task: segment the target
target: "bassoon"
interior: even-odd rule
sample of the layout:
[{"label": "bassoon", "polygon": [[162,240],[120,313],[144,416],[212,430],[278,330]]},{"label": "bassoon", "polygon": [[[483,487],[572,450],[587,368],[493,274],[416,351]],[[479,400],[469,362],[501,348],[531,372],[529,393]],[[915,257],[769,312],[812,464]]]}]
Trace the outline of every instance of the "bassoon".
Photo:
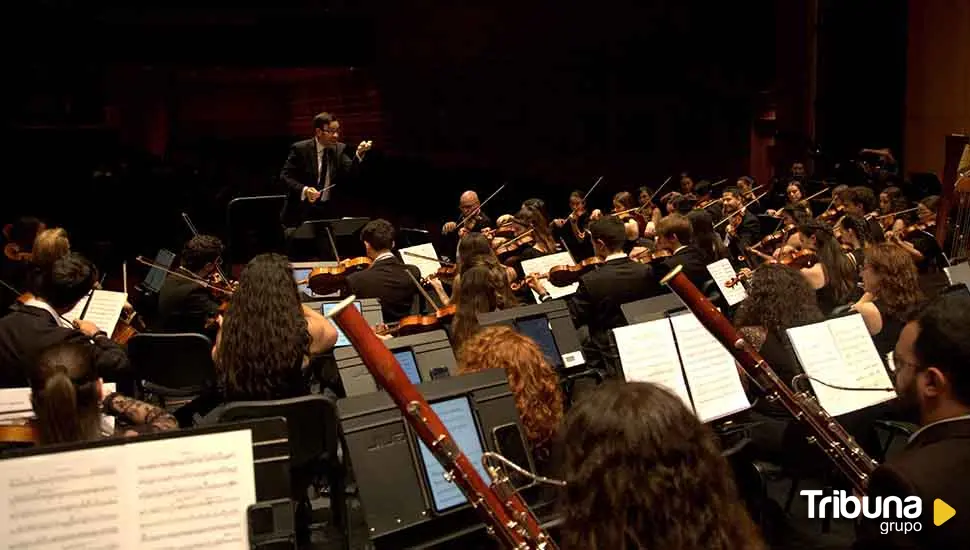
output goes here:
[{"label": "bassoon", "polygon": [[339,303],[328,315],[338,325],[357,351],[368,370],[377,382],[391,397],[413,430],[442,465],[446,479],[457,485],[484,521],[488,530],[505,548],[517,550],[554,550],[558,547],[545,531],[519,494],[513,490],[507,476],[492,468],[486,469],[493,478],[491,485],[486,483],[460,448],[439,417],[407,377],[393,355],[377,336],[357,308],[351,306],[356,298],[352,296]]},{"label": "bassoon", "polygon": [[814,396],[804,392],[795,393],[781,380],[770,366],[758,353],[737,331],[730,322],[690,281],[682,272],[682,266],[677,266],[660,282],[671,288],[702,324],[733,356],[745,372],[761,390],[770,402],[779,402],[807,432],[807,442],[819,447],[840,472],[846,477],[860,496],[865,494],[869,478],[877,463],[871,459],[846,430],[820,406]]}]

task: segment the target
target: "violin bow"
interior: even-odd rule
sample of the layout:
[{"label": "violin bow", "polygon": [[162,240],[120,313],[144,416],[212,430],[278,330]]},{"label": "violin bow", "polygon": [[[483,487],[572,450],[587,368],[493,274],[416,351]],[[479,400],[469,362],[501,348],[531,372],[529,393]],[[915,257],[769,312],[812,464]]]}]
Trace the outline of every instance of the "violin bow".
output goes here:
[{"label": "violin bow", "polygon": [[757,196],[753,199],[742,205],[737,211],[730,214],[726,217],[713,226],[715,229],[720,226],[727,221],[737,214],[745,211],[746,207],[752,204],[757,201],[768,193],[766,190],[765,192]]},{"label": "violin bow", "polygon": [[222,292],[229,295],[233,295],[231,291],[219,287],[199,278],[186,275],[172,270],[166,267],[156,263],[142,256],[137,256],[136,261],[153,268],[156,268],[166,273],[200,285],[204,287]]},{"label": "violin bow", "polygon": [[806,198],[799,201],[801,203],[806,203],[806,204],[811,200],[827,192],[831,191],[831,189],[825,188],[827,189],[823,189],[816,193]]},{"label": "violin bow", "polygon": [[341,262],[334,239],[329,227],[325,227],[329,242],[335,257],[337,263]]},{"label": "violin bow", "polygon": [[479,204],[480,205],[469,214],[461,219],[457,224],[459,227],[463,226],[466,221],[472,218],[478,214],[484,206],[486,204],[496,196],[499,192],[503,190],[506,185],[504,182],[500,187],[487,198]]},{"label": "violin bow", "polygon": [[587,199],[593,191],[599,184],[604,178],[604,176],[599,176],[598,178],[586,193],[583,197],[583,203],[585,204]]},{"label": "violin bow", "polygon": [[455,264],[443,261],[441,259],[423,255],[415,253],[408,251],[401,251],[402,256],[409,256],[414,258],[421,259],[438,262],[440,264],[444,266],[450,266]]},{"label": "violin bow", "polygon": [[658,195],[663,188],[671,181],[672,177],[673,176],[668,176],[667,178],[655,192],[650,196],[650,201],[648,202],[652,203],[654,198]]},{"label": "violin bow", "polygon": [[[199,232],[194,224],[186,212],[182,212],[181,215],[183,219],[193,236],[198,236]],[[222,271],[221,267],[217,261],[214,266],[214,267],[219,276],[228,284],[229,280],[225,273]]]},{"label": "violin bow", "polygon": [[[899,215],[900,214],[908,213],[910,212],[917,211],[920,207],[915,207],[898,211],[873,217],[875,219],[881,219]],[[870,219],[867,215],[867,219]]]},{"label": "violin bow", "polygon": [[406,273],[425,300],[427,300],[430,306],[434,308],[437,313],[441,309],[436,303],[427,292],[420,283],[414,276],[409,269],[405,269]]}]

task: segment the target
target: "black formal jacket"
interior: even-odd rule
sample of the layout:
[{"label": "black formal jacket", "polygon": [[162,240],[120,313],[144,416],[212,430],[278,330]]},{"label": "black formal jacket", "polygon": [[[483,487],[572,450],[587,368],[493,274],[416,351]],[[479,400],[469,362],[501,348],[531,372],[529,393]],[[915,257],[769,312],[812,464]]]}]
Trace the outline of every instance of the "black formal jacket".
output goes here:
[{"label": "black formal jacket", "polygon": [[[287,227],[296,227],[308,219],[324,219],[329,205],[318,201],[314,205],[302,199],[303,187],[322,189],[324,185],[325,172],[318,174],[317,161],[317,144],[315,138],[297,142],[292,145],[288,156],[280,174],[280,178],[287,188],[287,194],[281,215],[282,224]],[[358,161],[354,151],[349,151],[345,143],[336,143],[333,147],[328,147],[324,154],[324,171],[327,164],[330,164],[330,184],[337,187],[331,189],[327,203],[332,203],[338,194],[347,194],[348,181],[358,166]]]},{"label": "black formal jacket", "polygon": [[214,298],[209,290],[193,282],[174,277],[167,277],[159,292],[157,314],[151,326],[153,332],[174,333],[192,333],[205,334],[211,338],[215,336],[215,331],[205,327],[210,319],[214,318],[220,305]]},{"label": "black formal jacket", "polygon": [[[729,248],[733,256],[748,256],[747,247],[752,246],[760,241],[761,231],[761,226],[760,222],[756,216],[746,211],[743,217],[741,224],[737,227],[735,235],[730,239]],[[730,222],[726,222],[718,229],[722,229],[721,233],[724,234],[727,226]]]},{"label": "black formal jacket", "polygon": [[[12,306],[10,312],[0,320],[0,387],[24,387],[29,385],[28,376],[41,352],[52,345],[67,342],[89,342],[93,341],[78,330],[59,326],[48,311],[38,308],[17,303]],[[128,359],[124,350],[107,337],[99,336],[93,339],[95,349],[95,359],[99,374],[106,379],[117,379],[117,375],[125,373],[129,367]]]},{"label": "black formal jacket", "polygon": [[358,298],[379,298],[382,308],[383,319],[386,323],[395,322],[408,315],[412,314],[412,307],[415,302],[418,291],[414,283],[408,276],[405,270],[410,271],[417,281],[421,278],[420,271],[416,266],[404,264],[398,257],[384,258],[372,264],[368,269],[347,276],[347,288],[344,295],[352,294]]},{"label": "black formal jacket", "polygon": [[[893,519],[887,521],[920,521],[922,525],[920,532],[880,534],[880,519],[863,519],[858,528],[854,550],[937,549],[970,548],[970,521],[965,517],[970,509],[970,479],[966,474],[970,469],[970,418],[931,425],[921,432],[898,454],[876,469],[869,482],[868,498],[897,496],[903,499],[908,496],[919,496],[922,502],[922,514],[919,520]],[[940,499],[956,510],[956,516],[938,527],[933,524],[934,499]]]},{"label": "black formal jacket", "polygon": [[611,351],[609,330],[627,325],[620,307],[622,304],[651,297],[663,293],[653,269],[649,265],[633,261],[627,257],[611,259],[596,270],[582,276],[576,293],[567,302],[576,325],[588,325],[591,342],[602,352]]},{"label": "black formal jacket", "polygon": [[712,280],[703,256],[700,250],[692,245],[688,245],[671,256],[664,258],[655,265],[656,275],[659,280],[668,274],[675,266],[682,265],[682,271],[685,275],[698,289],[702,289],[707,282]]}]

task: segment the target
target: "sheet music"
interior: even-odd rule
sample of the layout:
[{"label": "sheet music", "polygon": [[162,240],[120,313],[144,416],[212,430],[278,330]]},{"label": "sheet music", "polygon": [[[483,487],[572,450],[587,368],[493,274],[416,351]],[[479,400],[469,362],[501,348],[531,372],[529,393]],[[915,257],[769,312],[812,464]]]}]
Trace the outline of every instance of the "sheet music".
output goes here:
[{"label": "sheet music", "polygon": [[94,323],[98,328],[111,335],[120,317],[127,299],[127,294],[123,292],[119,292],[102,290],[95,290],[84,314],[83,319]]},{"label": "sheet music", "polygon": [[970,262],[964,262],[955,266],[944,267],[944,271],[946,274],[950,285],[964,284],[970,288]]},{"label": "sheet music", "polygon": [[[527,275],[531,273],[547,273],[552,267],[566,265],[571,266],[576,264],[571,254],[567,251],[547,255],[537,258],[525,260],[521,262],[523,272]],[[542,282],[552,299],[559,298],[573,294],[578,290],[578,282],[565,287],[557,287],[551,284],[547,279],[543,279]],[[537,303],[540,301],[537,293],[532,289],[532,293]]]},{"label": "sheet music", "polygon": [[[788,336],[805,373],[833,385],[856,388],[891,388],[893,384],[889,377],[860,315],[857,314],[810,325],[788,329]],[[895,392],[838,390],[810,381],[820,405],[832,416],[837,416],[890,400],[896,396]]]},{"label": "sheet music", "polygon": [[686,381],[690,391],[696,414],[704,423],[730,415],[750,407],[733,356],[697,319],[693,314],[688,313],[675,316],[670,319],[683,365]]},{"label": "sheet music", "polygon": [[736,284],[729,288],[725,286],[726,282],[737,277],[737,273],[730,263],[728,259],[724,258],[706,266],[708,271],[712,277],[728,304],[732,306],[744,300],[747,296],[745,289],[742,283]]},{"label": "sheet music", "polygon": [[4,488],[5,498],[0,501],[0,549],[43,548],[117,549],[138,548],[161,549],[216,548],[248,549],[247,507],[255,502],[251,433],[248,429],[229,432],[134,443],[6,460],[0,470],[0,487]]},{"label": "sheet music", "polygon": [[[25,420],[35,417],[32,407],[31,400],[31,390],[28,386],[19,388],[6,388],[0,389],[0,422],[12,420]],[[103,383],[103,392],[105,396],[116,391],[116,383],[111,382],[109,383]],[[112,421],[112,427],[114,418],[110,417]]]},{"label": "sheet music", "polygon": [[84,297],[69,311],[63,315],[64,318],[72,322],[78,319],[80,319],[86,305],[87,305],[89,297],[92,296],[90,292]]},{"label": "sheet music", "polygon": [[624,376],[627,381],[639,381],[656,383],[668,389],[680,398],[688,408],[694,409],[685,382],[680,360],[669,320],[664,318],[656,320],[613,329],[613,333],[618,349]]},{"label": "sheet music", "polygon": [[419,268],[422,278],[425,278],[435,273],[443,265],[439,262],[413,256],[408,252],[431,258],[440,258],[432,243],[426,243],[414,246],[399,249],[403,263],[414,265]]}]

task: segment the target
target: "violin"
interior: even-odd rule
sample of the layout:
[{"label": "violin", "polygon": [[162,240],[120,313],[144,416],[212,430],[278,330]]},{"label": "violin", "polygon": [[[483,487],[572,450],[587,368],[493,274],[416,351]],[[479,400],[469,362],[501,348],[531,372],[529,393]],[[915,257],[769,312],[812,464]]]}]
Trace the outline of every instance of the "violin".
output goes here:
[{"label": "violin", "polygon": [[404,317],[395,323],[380,325],[375,329],[375,333],[380,336],[394,335],[399,336],[405,336],[427,332],[441,328],[444,324],[452,319],[457,311],[457,307],[454,303],[438,309],[433,314],[425,315],[412,315]]},{"label": "violin", "polygon": [[672,252],[665,249],[658,249],[652,250],[647,249],[631,255],[629,259],[643,263],[649,263],[672,256]]},{"label": "violin", "polygon": [[791,231],[795,230],[796,228],[795,224],[790,224],[779,230],[762,238],[759,242],[751,248],[761,248],[779,244],[787,238]]},{"label": "violin", "polygon": [[605,262],[600,257],[590,257],[577,264],[553,266],[547,273],[533,274],[528,275],[524,279],[510,283],[512,292],[517,292],[524,286],[528,285],[529,280],[548,279],[552,285],[560,288],[568,286],[578,282],[581,277]]},{"label": "violin", "polygon": [[40,441],[40,433],[35,421],[31,420],[24,424],[6,424],[0,425],[0,443],[15,444],[38,444]]},{"label": "violin", "polygon": [[919,233],[928,231],[936,226],[935,220],[927,223],[919,223],[907,226],[899,230],[896,234],[902,239],[910,238]]},{"label": "violin", "polygon": [[307,278],[307,286],[316,294],[329,294],[341,289],[345,284],[346,276],[365,270],[373,264],[371,259],[367,257],[358,257],[340,261],[334,266],[322,266],[313,269]]},{"label": "violin", "polygon": [[[799,269],[805,269],[814,266],[818,260],[816,253],[811,250],[804,249],[792,252],[783,258],[769,263],[776,263]],[[725,282],[725,287],[730,288],[743,281],[750,279],[753,274],[752,270],[742,270],[737,277],[731,279]]]},{"label": "violin", "polygon": [[817,219],[821,221],[825,221],[830,223],[836,218],[845,214],[845,208],[841,204],[836,206],[828,209],[818,216]]},{"label": "violin", "polygon": [[4,255],[8,260],[16,262],[30,262],[32,259],[32,252],[26,252],[21,250],[20,246],[16,243],[7,243],[4,247]]}]

